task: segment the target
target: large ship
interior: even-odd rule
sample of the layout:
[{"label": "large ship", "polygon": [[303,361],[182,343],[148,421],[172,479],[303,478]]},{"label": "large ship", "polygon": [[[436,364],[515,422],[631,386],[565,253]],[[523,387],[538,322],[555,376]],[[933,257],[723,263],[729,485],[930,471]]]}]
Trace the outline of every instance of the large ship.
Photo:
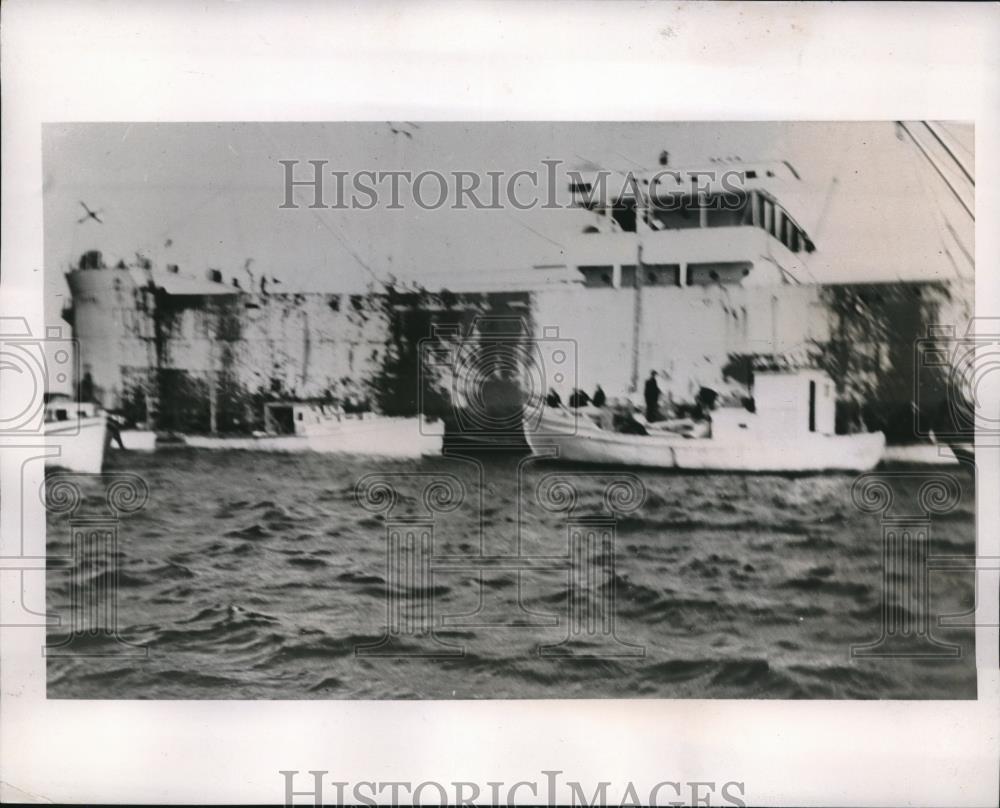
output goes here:
[{"label": "large ship", "polygon": [[[593,214],[580,244],[589,264],[578,266],[587,286],[607,289],[618,305],[629,303],[632,338],[626,356],[618,352],[616,376],[612,364],[603,364],[601,378],[585,378],[595,357],[582,356],[580,388],[602,384],[609,389],[602,407],[566,407],[554,387],[547,406],[526,427],[527,439],[534,452],[574,462],[696,470],[800,472],[827,470],[867,470],[879,463],[886,442],[883,433],[835,434],[835,386],[827,373],[810,364],[808,345],[791,343],[780,334],[777,288],[803,285],[809,277],[803,258],[816,248],[806,228],[783,200],[783,190],[793,192],[799,176],[791,163],[720,164],[681,170],[668,169],[665,154],[658,169],[629,175],[620,183],[603,171],[579,176],[570,188],[578,205]],[[722,405],[696,409],[697,417],[675,417],[673,393],[692,400],[700,387]],[[700,345],[689,338],[702,332],[704,312],[714,304],[730,318]],[[653,381],[654,402],[640,392],[641,379],[651,371],[670,381],[670,396],[659,418],[660,383]],[[745,358],[744,367],[722,368],[722,359],[740,352]],[[763,357],[785,367],[763,371],[758,365]],[[646,412],[636,405],[645,397]],[[735,329],[731,347],[725,342]]]},{"label": "large ship", "polygon": [[[519,446],[555,431],[556,411],[540,406],[550,389],[568,404],[576,389],[605,389],[608,399],[643,408],[642,383],[655,370],[665,417],[647,419],[649,436],[626,436],[646,448],[653,438],[684,441],[669,457],[686,457],[694,435],[707,436],[705,424],[670,435],[679,411],[691,406],[702,389],[716,391],[719,412],[710,413],[716,438],[727,420],[750,418],[738,434],[753,432],[768,409],[782,409],[756,382],[766,369],[799,374],[798,388],[809,390],[809,379],[833,387],[833,425],[800,411],[808,433],[833,438],[882,432],[891,446],[920,443],[923,458],[929,432],[914,429],[914,345],[933,323],[961,323],[969,296],[965,279],[886,272],[884,251],[865,251],[848,284],[825,281],[831,255],[817,237],[828,200],[822,188],[807,186],[792,163],[721,160],[678,170],[664,153],[659,166],[640,172],[579,171],[569,176],[578,227],[556,262],[490,273],[451,265],[421,268],[419,278],[325,291],[294,291],[248,260],[240,273],[225,279],[217,268],[195,277],[171,262],[161,266],[143,257],[107,265],[98,251],[89,251],[67,274],[72,303],[66,313],[80,347],[83,376],[104,408],[146,431],[121,435],[127,448],[134,437],[150,447],[153,435],[187,436],[191,445],[297,451],[352,446],[368,447],[369,420],[323,415],[322,435],[267,415],[272,406],[297,406],[306,420],[314,409],[363,398],[385,419],[386,429],[407,439],[389,441],[411,457],[441,440],[421,417],[445,424],[445,438],[475,446]],[[931,379],[918,402],[925,412],[938,412],[944,396],[941,380]],[[625,440],[602,419],[582,421],[614,442]],[[867,466],[871,439],[854,467]],[[939,434],[952,433],[947,424],[928,423]]]}]

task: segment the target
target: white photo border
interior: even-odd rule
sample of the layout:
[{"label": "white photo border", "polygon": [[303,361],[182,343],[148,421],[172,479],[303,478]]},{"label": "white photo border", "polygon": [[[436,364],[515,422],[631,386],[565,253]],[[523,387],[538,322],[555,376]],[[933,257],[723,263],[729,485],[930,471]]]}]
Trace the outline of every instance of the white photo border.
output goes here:
[{"label": "white photo border", "polygon": [[[26,317],[35,333],[43,331],[41,126],[46,122],[93,121],[591,120],[965,120],[976,124],[978,174],[976,316],[1000,315],[1000,242],[997,231],[1000,125],[1000,10],[993,4],[505,3],[154,2],[11,0],[2,6],[2,314]],[[996,628],[977,630],[978,700],[925,702],[650,700],[344,702],[340,701],[109,701],[46,700],[42,628],[0,629],[0,798],[72,802],[277,802],[284,798],[282,769],[330,770],[330,780],[505,781],[540,779],[542,770],[562,770],[561,780],[634,782],[641,795],[659,781],[743,781],[748,805],[996,805],[1000,682]],[[980,452],[977,499],[979,555],[1000,557],[1000,450]],[[23,514],[9,466],[2,467],[2,555],[14,555],[11,525],[24,526],[26,547],[44,552],[45,517],[38,498],[25,498]],[[978,594],[997,610],[997,575],[982,574]],[[0,609],[13,609],[21,593],[7,586]],[[24,482],[38,489],[43,471],[37,463]],[[30,585],[44,593],[44,576],[29,573]]]}]

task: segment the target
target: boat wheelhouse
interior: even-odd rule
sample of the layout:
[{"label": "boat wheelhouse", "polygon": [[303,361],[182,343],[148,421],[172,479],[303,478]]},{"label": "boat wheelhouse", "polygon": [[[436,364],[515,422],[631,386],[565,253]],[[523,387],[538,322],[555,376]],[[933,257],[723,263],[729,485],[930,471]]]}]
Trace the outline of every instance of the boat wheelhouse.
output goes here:
[{"label": "boat wheelhouse", "polygon": [[88,402],[79,402],[65,395],[54,395],[46,402],[44,414],[44,425],[46,444],[58,448],[58,453],[46,455],[46,465],[84,473],[101,473],[107,437],[106,415],[95,404]]}]

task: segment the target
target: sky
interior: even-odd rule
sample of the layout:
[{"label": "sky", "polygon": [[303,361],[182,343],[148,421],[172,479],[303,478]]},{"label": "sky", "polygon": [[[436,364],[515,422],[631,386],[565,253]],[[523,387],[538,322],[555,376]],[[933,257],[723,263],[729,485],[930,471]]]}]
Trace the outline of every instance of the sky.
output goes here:
[{"label": "sky", "polygon": [[[419,210],[403,194],[403,211],[380,205],[371,210],[308,209],[311,191],[298,191],[299,209],[284,209],[284,169],[278,160],[327,160],[329,170],[472,171],[484,177],[486,171],[544,170],[542,160],[560,160],[560,179],[568,169],[599,165],[618,170],[654,168],[660,151],[669,150],[671,167],[702,166],[714,158],[791,161],[803,179],[789,194],[790,207],[810,229],[818,250],[810,259],[810,274],[822,282],[948,277],[971,271],[972,220],[909,137],[892,122],[754,123],[299,123],[196,123],[46,124],[43,133],[43,185],[46,277],[50,311],[58,312],[66,293],[63,275],[85,250],[100,249],[110,265],[141,253],[159,265],[175,263],[200,278],[209,267],[245,281],[247,259],[252,272],[279,279],[286,290],[347,291],[363,288],[374,277],[501,271],[560,262],[578,249],[587,213],[570,210]],[[973,188],[923,125],[915,122],[907,127],[947,172],[970,207]],[[935,129],[972,173],[975,143],[972,125],[944,122]],[[98,212],[103,224],[86,217],[81,202]]]}]

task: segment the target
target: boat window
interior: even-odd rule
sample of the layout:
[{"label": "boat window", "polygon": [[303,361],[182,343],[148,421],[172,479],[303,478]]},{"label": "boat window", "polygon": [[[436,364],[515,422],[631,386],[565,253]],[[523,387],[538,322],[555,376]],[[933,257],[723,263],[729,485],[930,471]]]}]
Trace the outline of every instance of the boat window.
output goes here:
[{"label": "boat window", "polygon": [[266,406],[265,411],[265,429],[269,432],[279,434],[294,434],[293,407],[286,405],[271,404]]},{"label": "boat window", "polygon": [[680,197],[674,196],[669,198],[663,198],[659,204],[650,209],[651,223],[654,228],[658,230],[691,229],[700,227],[700,207],[697,200],[691,196]]},{"label": "boat window", "polygon": [[749,204],[749,196],[744,193],[733,192],[724,194],[713,194],[706,199],[706,227],[721,227],[740,226],[744,221]]},{"label": "boat window", "polygon": [[61,408],[56,410],[56,421],[68,421],[68,412],[65,408]]},{"label": "boat window", "polygon": [[599,265],[595,266],[580,266],[578,269],[584,277],[584,286],[587,288],[609,288],[613,286],[613,266],[609,265]]},{"label": "boat window", "polygon": [[636,265],[622,265],[621,270],[621,275],[620,286],[623,288],[634,288],[636,285]]},{"label": "boat window", "polygon": [[637,217],[634,203],[623,203],[612,208],[612,215],[615,221],[621,229],[626,232],[636,232]]},{"label": "boat window", "polygon": [[752,267],[751,262],[715,262],[713,263],[693,263],[688,265],[687,282],[689,286],[698,285],[707,286],[721,284],[738,284],[743,278],[748,276]]},{"label": "boat window", "polygon": [[678,286],[680,282],[680,266],[676,264],[645,264],[643,267],[643,284],[649,286]]}]

